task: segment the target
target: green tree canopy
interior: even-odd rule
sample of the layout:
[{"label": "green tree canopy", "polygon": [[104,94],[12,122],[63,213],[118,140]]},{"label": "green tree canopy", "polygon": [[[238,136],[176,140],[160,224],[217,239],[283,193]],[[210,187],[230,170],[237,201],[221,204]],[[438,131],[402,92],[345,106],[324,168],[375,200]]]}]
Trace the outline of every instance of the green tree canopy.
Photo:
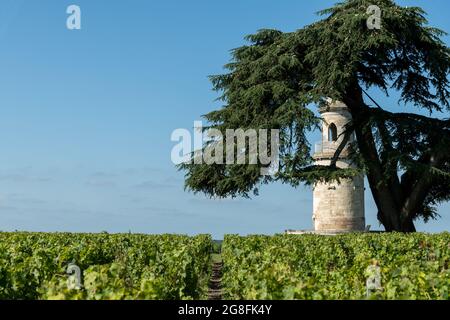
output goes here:
[{"label": "green tree canopy", "polygon": [[[245,38],[250,44],[232,50],[232,61],[226,65],[227,73],[211,77],[214,89],[221,93],[219,98],[224,104],[222,108],[205,115],[211,127],[223,132],[227,129],[248,128],[280,129],[280,171],[274,176],[260,176],[260,165],[197,165],[186,162],[179,167],[186,172],[186,186],[189,190],[219,197],[249,196],[251,192],[256,193],[261,184],[278,180],[296,186],[302,183],[337,180],[355,175],[358,170],[337,168],[333,163],[327,167],[314,165],[311,155],[311,146],[307,139],[308,133],[317,128],[320,121],[311,106],[322,107],[328,98],[345,102],[354,120],[346,127],[346,136],[354,132],[357,141],[350,154],[366,175],[378,210],[378,218],[388,231],[415,231],[413,220],[436,218],[436,205],[450,199],[450,121],[447,117],[450,106],[448,102],[449,92],[448,72],[450,65],[449,49],[441,39],[445,33],[428,25],[424,11],[417,7],[401,7],[391,0],[348,0],[320,12],[324,19],[296,31],[287,33],[275,30],[262,30]],[[365,92],[369,89],[379,89],[387,95],[392,91],[400,93],[400,103],[405,105],[405,112],[390,112],[390,106],[381,106]],[[370,29],[367,25],[368,17],[367,8],[375,4],[382,10],[381,29]],[[411,106],[428,111],[428,117],[422,112],[413,113]],[[340,156],[341,148],[336,151],[335,160]]]}]

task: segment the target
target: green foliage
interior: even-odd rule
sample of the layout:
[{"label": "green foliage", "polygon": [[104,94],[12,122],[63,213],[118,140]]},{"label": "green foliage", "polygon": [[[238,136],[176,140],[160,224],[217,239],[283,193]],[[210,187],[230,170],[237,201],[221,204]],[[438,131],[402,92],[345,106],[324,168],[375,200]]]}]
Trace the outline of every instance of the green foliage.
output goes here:
[{"label": "green foliage", "polygon": [[[390,0],[348,0],[322,12],[324,19],[289,34],[276,30],[264,29],[245,38],[250,44],[232,50],[232,62],[226,65],[228,73],[211,77],[213,88],[221,93],[219,100],[225,101],[222,109],[208,113],[205,117],[211,124],[209,128],[215,128],[223,132],[227,129],[247,128],[260,129],[281,129],[281,173],[273,178],[259,176],[259,165],[195,165],[191,163],[182,164],[179,168],[186,171],[186,187],[191,190],[221,197],[241,195],[247,197],[252,190],[256,191],[259,184],[279,180],[296,186],[301,182],[312,183],[322,179],[329,180],[348,176],[348,172],[337,169],[311,166],[310,147],[305,135],[317,126],[319,118],[310,109],[311,105],[321,106],[327,98],[345,101],[350,87],[356,84],[365,87],[378,87],[387,93],[390,88],[400,91],[403,101],[430,110],[442,110],[449,107],[448,99],[449,95],[447,75],[450,67],[449,50],[440,38],[445,32],[428,26],[422,9],[415,7],[400,7]],[[382,14],[382,29],[370,30],[367,26],[367,8],[372,5],[380,6]]]},{"label": "green foliage", "polygon": [[[222,246],[222,256],[214,255],[216,260],[224,260],[222,284],[226,298],[235,299],[449,299],[450,281],[450,233],[436,235],[418,234],[354,234],[331,237],[314,235],[290,236],[285,235],[240,237],[232,235],[226,236]],[[206,297],[207,284],[210,274],[212,243],[210,236],[203,235],[194,237],[171,235],[141,235],[10,233],[0,233],[0,299],[74,299],[102,300],[131,299],[201,299]],[[382,290],[366,298],[366,283],[368,267],[374,264],[380,266]],[[76,263],[82,270],[82,289],[73,288],[73,278],[67,276],[66,272],[68,263]]]},{"label": "green foliage", "polygon": [[[317,127],[319,120],[307,106],[311,101],[311,97],[304,92],[311,89],[310,69],[302,63],[300,51],[303,51],[303,46],[299,39],[274,30],[262,30],[257,34],[246,37],[251,44],[232,51],[234,61],[226,66],[231,73],[210,77],[215,90],[222,92],[220,99],[227,104],[220,110],[211,112],[205,116],[213,128],[223,132],[227,129],[280,129],[280,154],[282,165],[291,168],[302,167],[311,164],[310,147],[306,137],[307,132]],[[272,182],[273,178],[260,176],[260,165],[196,165],[186,162],[179,167],[187,171],[186,186],[191,190],[221,197],[241,195],[247,197],[251,191],[256,193],[258,184]]]},{"label": "green foliage", "polygon": [[[242,237],[231,235],[225,237],[222,250],[224,264],[222,285],[224,285],[225,298],[234,299],[406,299],[449,299],[450,283],[450,233],[436,235],[416,234],[394,234],[354,234],[335,236],[301,235],[254,236]],[[376,263],[381,268],[381,280],[382,290],[366,297],[367,268]]]},{"label": "green foliage", "polygon": [[[261,165],[198,165],[188,162],[178,167],[186,173],[185,189],[217,197],[249,196],[252,192],[257,195],[259,186],[276,180],[296,186],[302,183],[311,184],[321,181],[334,181],[365,172],[379,210],[378,217],[388,230],[414,231],[413,221],[418,218],[436,218],[435,204],[450,200],[449,175],[450,153],[447,146],[450,140],[449,120],[404,113],[381,113],[385,110],[372,99],[363,95],[364,89],[380,90],[388,96],[392,91],[400,96],[399,102],[435,113],[450,111],[448,73],[450,69],[450,50],[442,40],[445,32],[429,26],[422,8],[398,6],[393,0],[347,0],[320,12],[322,19],[293,32],[264,29],[245,38],[249,43],[232,51],[232,61],[226,65],[227,73],[210,77],[214,88],[219,92],[223,107],[204,116],[213,128],[224,133],[226,129],[280,129],[280,170],[275,176],[260,176]],[[355,131],[357,142],[350,155],[350,159],[358,159],[359,170],[344,170],[334,167],[314,166],[311,154],[311,146],[305,136],[317,127],[319,119],[313,109],[322,107],[328,98],[344,102],[349,108],[353,121],[349,126]],[[367,9],[373,5],[379,6],[382,15],[380,29],[370,29],[367,25],[368,16]],[[377,108],[368,105],[374,102]],[[336,151],[335,159],[341,155]]]},{"label": "green foliage", "polygon": [[[326,18],[307,27],[303,33],[309,49],[306,59],[313,67],[314,78],[317,82],[315,90],[319,95],[325,94],[336,99],[344,99],[348,87],[357,80],[362,86],[369,87],[374,86],[386,91],[391,87],[400,91],[403,101],[431,111],[449,107],[448,100],[449,96],[447,75],[450,67],[449,49],[440,38],[445,35],[443,31],[430,27],[422,9],[417,7],[401,7],[391,0],[349,0],[321,12]],[[371,30],[367,28],[367,8],[372,5],[378,6],[382,14],[382,24],[380,29]]]},{"label": "green foliage", "polygon": [[[173,235],[153,235],[121,234],[114,235],[102,234],[78,234],[58,233],[54,234],[36,233],[0,233],[0,299],[184,299],[198,299],[205,296],[208,283],[212,245],[210,236],[204,235],[193,237]],[[83,288],[79,290],[69,285],[71,279],[65,274],[69,263],[73,263],[80,267],[83,274],[82,279]]]}]

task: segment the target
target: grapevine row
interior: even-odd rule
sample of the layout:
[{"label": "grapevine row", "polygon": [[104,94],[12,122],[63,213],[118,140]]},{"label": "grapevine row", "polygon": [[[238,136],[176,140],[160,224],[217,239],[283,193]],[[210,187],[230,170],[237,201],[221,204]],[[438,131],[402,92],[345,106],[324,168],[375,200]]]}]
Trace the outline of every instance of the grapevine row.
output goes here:
[{"label": "grapevine row", "polygon": [[[73,234],[63,233],[53,234],[31,233],[0,233],[0,299],[184,299],[199,299],[206,296],[210,267],[210,256],[212,245],[210,236],[204,235],[193,237],[177,235],[147,235],[125,234],[114,235],[104,234]],[[77,286],[73,277],[67,275],[67,269],[70,264],[75,264],[81,271],[82,286]]]},{"label": "grapevine row", "polygon": [[[432,235],[422,234],[397,234],[356,234],[335,236],[303,235],[254,236],[242,237],[231,235],[225,237],[222,248],[222,254],[224,263],[222,284],[225,298],[232,299],[405,299],[449,299],[450,281],[450,233]],[[367,292],[367,281],[374,269],[378,267],[381,286],[376,290]]]}]

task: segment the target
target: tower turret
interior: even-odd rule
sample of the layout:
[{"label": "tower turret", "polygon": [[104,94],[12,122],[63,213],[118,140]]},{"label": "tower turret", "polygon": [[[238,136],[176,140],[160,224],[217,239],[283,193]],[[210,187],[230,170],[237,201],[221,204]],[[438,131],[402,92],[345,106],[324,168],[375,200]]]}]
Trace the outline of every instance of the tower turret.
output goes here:
[{"label": "tower turret", "polygon": [[[335,182],[331,183],[319,183],[314,186],[313,193],[313,215],[314,227],[316,231],[346,232],[351,231],[363,231],[365,227],[364,188],[364,176],[360,175],[350,179],[341,179],[339,183]],[[322,128],[322,141],[315,144],[315,149],[314,158],[316,165],[329,165],[333,157],[343,138],[343,133],[345,126],[352,118],[347,106],[341,102],[332,101],[320,110],[323,119]],[[355,165],[348,158],[348,144],[342,152],[337,162],[337,167],[342,168],[347,168]],[[353,135],[349,142],[355,141]]]}]

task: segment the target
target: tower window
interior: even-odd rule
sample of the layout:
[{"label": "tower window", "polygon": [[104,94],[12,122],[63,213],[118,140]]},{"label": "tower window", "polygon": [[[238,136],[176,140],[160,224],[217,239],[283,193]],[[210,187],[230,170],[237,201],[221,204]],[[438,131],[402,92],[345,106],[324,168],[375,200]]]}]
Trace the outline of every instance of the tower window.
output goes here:
[{"label": "tower window", "polygon": [[333,142],[337,141],[337,129],[336,125],[332,123],[332,124],[329,125],[328,130],[328,140],[329,142]]}]

